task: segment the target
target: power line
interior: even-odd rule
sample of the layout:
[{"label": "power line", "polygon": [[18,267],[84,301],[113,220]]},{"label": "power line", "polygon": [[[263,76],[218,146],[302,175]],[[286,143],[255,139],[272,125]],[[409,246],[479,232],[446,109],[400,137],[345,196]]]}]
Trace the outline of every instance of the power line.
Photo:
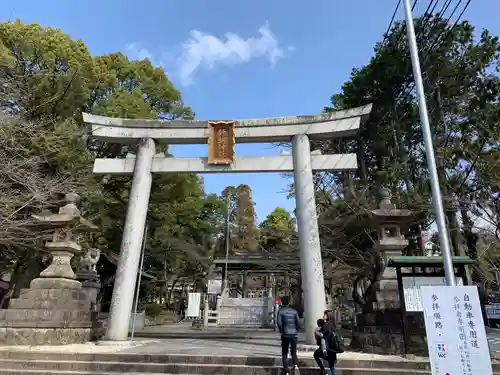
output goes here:
[{"label": "power line", "polygon": [[[396,102],[400,99],[406,99],[411,93],[415,86],[414,81],[410,80],[412,74],[411,63],[408,70],[408,72],[403,81],[403,85],[408,81],[405,87],[401,87],[396,97],[395,102]],[[424,52],[425,46],[421,46],[422,50],[419,50],[419,54],[427,53],[422,60],[423,71],[425,76],[425,69],[428,67],[425,64],[429,55],[431,50],[444,32],[444,28],[435,38],[432,43],[430,47]],[[442,15],[446,12],[450,5],[452,0],[446,0],[443,5],[440,11],[436,16],[433,23],[429,28],[430,31],[437,26],[442,19]],[[417,38],[421,37],[421,35],[425,33],[425,26],[420,28],[418,35],[417,33]],[[428,21],[432,16],[432,11],[427,14]],[[433,10],[434,10],[440,0],[437,0],[434,5]],[[451,18],[453,14],[447,19],[447,24]],[[459,0],[457,6],[463,1]],[[435,0],[431,0],[431,5]],[[414,85],[410,88],[411,83]],[[406,93],[402,96],[404,91]],[[425,13],[423,17],[425,17]]]},{"label": "power line", "polygon": [[[399,33],[396,40],[392,43],[393,47],[392,46],[391,52],[398,50],[403,55],[409,57],[409,50],[408,45],[406,42],[406,23],[402,23]],[[440,0],[431,0],[428,5],[426,10],[423,15],[419,20],[419,29],[417,34],[417,38],[420,38],[420,36],[425,30],[425,28],[431,17],[436,7]],[[399,1],[397,5],[389,26],[388,31],[385,35],[382,44],[382,48],[387,47],[386,41],[388,40],[389,33],[394,21],[395,15],[400,5],[401,1]],[[394,96],[400,96],[401,92],[405,90],[405,82],[409,80],[411,72],[411,66],[408,67],[408,72],[404,78],[399,89],[397,93],[393,93]],[[417,4],[419,0],[415,0],[412,6],[411,10],[413,11]],[[452,0],[446,0],[445,4],[450,1]],[[434,5],[431,10],[431,8],[434,3]],[[407,87],[409,83],[406,86]]]},{"label": "power line", "polygon": [[[446,30],[445,27],[434,40],[431,45],[431,46],[426,49],[426,55],[422,58],[423,62],[424,74],[427,67],[425,65],[431,53],[433,48],[440,39],[441,39],[441,43],[438,50],[442,47],[450,34],[457,25],[468,6],[471,0],[469,0],[459,16],[453,25],[448,31],[445,37],[441,38],[441,37]],[[459,0],[457,4],[450,15],[446,21],[446,24],[448,24],[456,11],[463,0]],[[406,88],[410,88],[409,89],[404,98],[405,100],[415,87],[414,81],[411,81]],[[447,0],[445,3],[446,7],[441,8],[445,12],[448,8],[451,3],[451,0]],[[435,26],[441,19],[440,17],[436,17]],[[407,76],[408,78],[411,74],[411,69]],[[409,87],[412,83],[413,87]]]},{"label": "power line", "polygon": [[[419,18],[418,23],[419,21],[418,27],[419,29],[417,34],[417,38],[420,38],[426,27],[435,9],[439,2],[439,0],[431,0],[424,13],[422,17]],[[399,36],[397,45],[400,42],[402,37],[406,39],[406,23],[402,26],[402,31]],[[405,40],[404,46],[405,52],[409,53],[408,47],[408,45]],[[416,3],[414,3],[411,9],[413,13]],[[435,5],[430,9],[433,4]]]},{"label": "power line", "polygon": [[[401,0],[399,0],[392,17],[385,35],[384,34],[384,39],[381,45],[382,45],[383,48],[384,46],[394,22],[395,18],[401,2]],[[394,46],[399,46],[403,36],[405,35],[405,29],[406,25],[404,24],[403,24],[401,32],[399,35],[398,41],[394,43]],[[416,6],[419,0],[414,0],[414,2],[412,6],[412,11]],[[402,45],[403,50],[407,48],[406,44]]]},{"label": "power line", "polygon": [[[428,67],[429,57],[432,50],[438,41],[441,41],[438,50],[443,46],[451,33],[458,24],[461,18],[472,1],[468,0],[452,27],[448,29],[444,28],[433,40],[432,44],[428,48],[422,47],[422,49],[419,53],[425,52],[422,65],[424,73]],[[412,92],[415,87],[414,81],[409,81],[412,73],[410,66],[407,74],[403,80],[401,87],[395,95],[395,105],[399,101],[405,100]],[[451,4],[451,0],[446,0],[434,20],[433,24],[429,29],[431,30],[439,24],[439,22],[443,20],[443,14],[447,11]],[[438,0],[437,1],[429,12],[428,11],[435,0],[432,0],[427,8],[426,13],[420,18],[421,20],[427,16],[427,22],[432,17],[432,12],[440,1]],[[452,12],[446,21],[446,24],[448,24],[462,2],[464,0],[459,0]],[[420,35],[425,32],[424,27],[420,27],[419,34]],[[390,114],[389,112],[381,119],[383,120]],[[446,36],[442,39],[442,35],[447,31]],[[403,33],[401,31],[400,38]]]},{"label": "power line", "polygon": [[396,15],[401,3],[401,0],[399,0],[394,11],[387,29],[384,35],[384,38],[382,42],[382,45],[385,45],[385,43],[389,34],[390,31]]},{"label": "power line", "polygon": [[[470,3],[472,0],[468,0],[457,19],[451,28],[444,27],[433,40],[430,47],[426,48],[425,45],[419,52],[420,55],[425,49],[425,57],[422,66],[423,71],[428,68],[427,62],[430,64],[429,58],[431,51],[438,41],[441,41],[438,50],[442,47],[455,27],[457,26]],[[411,64],[409,70],[404,79],[399,89],[395,90],[394,94],[395,98],[395,105],[407,98],[415,87],[415,82],[409,80],[412,74]],[[433,16],[433,12],[441,1],[437,0],[431,0],[424,14],[420,19],[420,26],[418,35],[422,35],[426,31],[425,28]],[[430,31],[443,21],[445,12],[446,13],[452,2],[451,0],[445,0],[440,10],[434,18],[432,24],[427,31]],[[406,27],[406,23],[402,25],[399,36],[398,41],[394,43],[394,50],[398,47],[402,36],[405,35],[404,31]],[[446,22],[447,25],[463,0],[459,0],[455,8],[449,16]],[[405,54],[410,51],[407,47],[407,42],[398,50]],[[380,121],[384,121],[392,113],[389,111],[384,114]],[[414,8],[418,1],[419,0],[415,0],[412,9]],[[446,36],[442,39],[442,35],[447,31]],[[394,22],[391,19],[391,24]]]}]

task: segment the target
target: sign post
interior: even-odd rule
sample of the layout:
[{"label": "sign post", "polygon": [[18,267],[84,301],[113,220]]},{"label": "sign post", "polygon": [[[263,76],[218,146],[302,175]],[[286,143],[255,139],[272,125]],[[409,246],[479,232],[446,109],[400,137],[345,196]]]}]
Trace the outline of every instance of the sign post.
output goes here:
[{"label": "sign post", "polygon": [[423,308],[432,375],[492,375],[492,369],[488,343],[482,316],[481,307],[476,286],[421,286]]}]

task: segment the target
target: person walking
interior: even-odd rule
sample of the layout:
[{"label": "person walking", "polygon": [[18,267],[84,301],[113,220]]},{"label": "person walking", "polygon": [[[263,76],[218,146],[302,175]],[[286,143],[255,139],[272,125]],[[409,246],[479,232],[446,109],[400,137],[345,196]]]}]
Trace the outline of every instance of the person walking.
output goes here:
[{"label": "person walking", "polygon": [[317,323],[318,327],[315,332],[315,336],[319,347],[314,353],[314,358],[320,370],[320,375],[326,375],[326,370],[322,360],[326,360],[332,375],[336,374],[335,365],[337,361],[337,354],[343,352],[342,343],[342,338],[335,330],[334,311],[325,311],[323,319],[318,319]]},{"label": "person walking", "polygon": [[[294,375],[295,369],[297,365],[297,346],[298,334],[300,327],[299,316],[296,310],[289,306],[290,302],[290,298],[287,295],[281,298],[282,306],[278,312],[277,323],[278,328],[281,335],[282,362],[283,364],[283,375],[287,374]],[[292,368],[289,372],[288,361],[288,355],[289,349],[292,360]]]}]

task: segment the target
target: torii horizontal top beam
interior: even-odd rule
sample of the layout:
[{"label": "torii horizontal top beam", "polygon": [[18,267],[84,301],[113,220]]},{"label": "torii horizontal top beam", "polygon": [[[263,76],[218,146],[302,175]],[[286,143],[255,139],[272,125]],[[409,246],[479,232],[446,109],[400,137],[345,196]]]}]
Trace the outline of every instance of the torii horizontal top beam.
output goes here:
[{"label": "torii horizontal top beam", "polygon": [[[306,134],[312,139],[328,139],[338,137],[343,137],[355,135],[360,127],[361,120],[367,117],[371,110],[372,104],[341,111],[309,116],[295,116],[285,117],[236,120],[235,137],[237,143],[258,143],[289,142],[293,136],[300,134]],[[144,138],[154,138],[158,143],[181,144],[201,144],[206,143],[209,136],[208,121],[194,120],[190,121],[180,120],[168,121],[162,120],[128,119],[106,117],[83,113],[83,122],[92,125],[92,132],[93,136],[111,143],[132,143]]]},{"label": "torii horizontal top beam", "polygon": [[[208,164],[208,159],[203,157],[193,158],[178,158],[154,157],[151,167],[151,173],[170,173],[175,172],[180,173],[184,172],[199,173],[245,173],[268,172],[293,172],[293,163],[292,156],[284,155],[282,156],[248,157],[237,157],[231,165],[214,165]],[[311,154],[311,166],[314,171],[347,171],[357,169],[357,161],[356,154],[347,154],[319,155]],[[124,159],[95,159],[93,174],[127,175],[134,174],[135,157],[128,157]]]}]

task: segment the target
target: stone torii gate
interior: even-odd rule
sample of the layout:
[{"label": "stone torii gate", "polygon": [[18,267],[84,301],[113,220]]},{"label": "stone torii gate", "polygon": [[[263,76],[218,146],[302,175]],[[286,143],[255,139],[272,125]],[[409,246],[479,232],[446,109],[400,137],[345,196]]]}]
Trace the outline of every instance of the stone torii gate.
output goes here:
[{"label": "stone torii gate", "polygon": [[[323,155],[310,151],[310,140],[328,139],[352,136],[357,133],[362,119],[367,117],[371,110],[371,105],[319,115],[225,121],[168,121],[112,118],[83,113],[83,121],[92,126],[92,133],[95,138],[111,143],[139,144],[136,156],[129,155],[123,159],[95,159],[94,173],[106,175],[133,175],[132,183],[120,252],[120,257],[115,280],[106,339],[113,341],[127,340],[132,307],[152,181],[152,173],[188,172],[201,173],[294,172],[294,180],[302,281],[304,296],[306,337],[309,343],[315,343],[314,332],[317,318],[322,317],[325,306],[324,280],[317,220],[313,175],[313,171],[348,171],[357,169],[357,154]],[[234,157],[234,143],[267,143],[292,141],[292,155],[256,157]],[[176,144],[208,144],[209,158],[166,158],[164,154],[155,154],[155,143]]]}]

